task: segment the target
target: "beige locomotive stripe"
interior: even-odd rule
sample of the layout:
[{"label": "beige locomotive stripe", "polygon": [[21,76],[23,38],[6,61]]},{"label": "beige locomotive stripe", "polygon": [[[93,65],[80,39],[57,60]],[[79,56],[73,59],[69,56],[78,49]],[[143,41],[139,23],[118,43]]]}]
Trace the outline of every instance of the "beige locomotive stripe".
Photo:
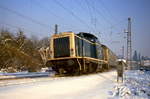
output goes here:
[{"label": "beige locomotive stripe", "polygon": [[62,33],[58,34],[55,34],[51,37],[55,39],[57,38],[60,38],[68,36],[74,35],[74,33]]},{"label": "beige locomotive stripe", "polygon": [[83,58],[91,60],[98,61],[106,63],[109,63],[107,61],[103,60],[101,60],[89,57],[83,57]]},{"label": "beige locomotive stripe", "polygon": [[82,59],[80,58],[87,59],[97,61],[101,62],[108,63],[108,61],[96,59],[88,57],[66,57],[62,58],[58,58],[48,59],[48,61],[54,60],[58,60],[69,59],[74,59],[72,58],[77,59],[75,58]]}]

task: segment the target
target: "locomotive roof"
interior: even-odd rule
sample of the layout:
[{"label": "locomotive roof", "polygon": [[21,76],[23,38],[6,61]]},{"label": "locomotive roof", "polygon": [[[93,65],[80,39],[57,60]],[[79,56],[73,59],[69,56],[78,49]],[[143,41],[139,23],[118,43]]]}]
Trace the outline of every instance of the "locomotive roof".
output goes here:
[{"label": "locomotive roof", "polygon": [[95,39],[99,39],[94,35],[90,33],[80,32],[76,35],[83,37],[81,36],[86,37]]}]

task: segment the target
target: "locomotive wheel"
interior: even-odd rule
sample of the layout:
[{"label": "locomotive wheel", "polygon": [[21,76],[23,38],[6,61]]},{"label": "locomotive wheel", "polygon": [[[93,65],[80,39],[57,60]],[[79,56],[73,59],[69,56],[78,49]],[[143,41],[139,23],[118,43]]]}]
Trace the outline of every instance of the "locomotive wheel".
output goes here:
[{"label": "locomotive wheel", "polygon": [[64,75],[64,69],[63,68],[59,68],[59,75],[62,76]]},{"label": "locomotive wheel", "polygon": [[74,75],[77,76],[81,74],[79,67],[75,67],[77,68],[74,68]]},{"label": "locomotive wheel", "polygon": [[87,64],[85,64],[85,67],[83,73],[87,74],[89,71],[89,65]]},{"label": "locomotive wheel", "polygon": [[92,64],[89,64],[88,68],[89,66],[89,73],[92,73],[93,71],[93,69]]},{"label": "locomotive wheel", "polygon": [[97,68],[97,64],[93,64],[93,72],[96,72]]},{"label": "locomotive wheel", "polygon": [[103,67],[103,71],[108,71],[108,64],[104,64]]}]

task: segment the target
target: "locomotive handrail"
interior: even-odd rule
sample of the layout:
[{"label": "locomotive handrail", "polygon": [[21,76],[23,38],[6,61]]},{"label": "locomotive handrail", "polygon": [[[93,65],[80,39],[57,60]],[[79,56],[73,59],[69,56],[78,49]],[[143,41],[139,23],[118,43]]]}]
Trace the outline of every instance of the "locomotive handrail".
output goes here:
[{"label": "locomotive handrail", "polygon": [[62,57],[64,58],[59,58],[47,59],[50,60],[60,60],[71,59],[75,58],[73,59],[81,59],[82,58],[92,60],[101,62],[108,63],[108,61],[97,59],[89,57]]}]

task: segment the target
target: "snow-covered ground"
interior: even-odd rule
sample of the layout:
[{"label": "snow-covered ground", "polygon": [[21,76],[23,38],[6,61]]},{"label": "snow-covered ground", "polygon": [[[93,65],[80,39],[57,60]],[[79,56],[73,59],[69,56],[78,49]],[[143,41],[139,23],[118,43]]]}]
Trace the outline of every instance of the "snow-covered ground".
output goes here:
[{"label": "snow-covered ground", "polygon": [[[116,77],[116,72],[114,71],[110,71],[112,72],[108,72],[96,74],[87,75],[76,77],[71,77],[45,78],[38,78],[38,82],[37,79],[34,78],[34,79],[35,81],[31,81],[29,84],[28,82],[30,79],[27,79],[23,81],[24,83],[20,84],[22,83],[18,84],[23,80],[16,80],[12,82],[15,83],[19,83],[17,84],[11,84],[5,86],[1,86],[0,89],[0,99],[42,99],[107,99],[109,96],[108,92],[112,89],[115,83]],[[33,80],[33,78],[31,79],[32,80]],[[10,81],[8,82],[10,83]]]},{"label": "snow-covered ground", "polygon": [[112,94],[112,98],[109,99],[150,99],[150,71],[145,71],[133,70],[129,70],[131,71],[126,71],[124,74],[124,82],[122,83],[118,83],[116,84],[111,92]]},{"label": "snow-covered ground", "polygon": [[109,71],[111,72],[107,72],[95,74],[86,75],[75,77],[55,77],[35,78],[31,78],[12,80],[5,80],[0,81],[0,99],[50,99],[150,99],[149,95],[150,91],[150,72],[136,71],[126,71],[124,75],[125,75],[125,78],[124,83],[117,83],[116,80],[116,71]]}]

